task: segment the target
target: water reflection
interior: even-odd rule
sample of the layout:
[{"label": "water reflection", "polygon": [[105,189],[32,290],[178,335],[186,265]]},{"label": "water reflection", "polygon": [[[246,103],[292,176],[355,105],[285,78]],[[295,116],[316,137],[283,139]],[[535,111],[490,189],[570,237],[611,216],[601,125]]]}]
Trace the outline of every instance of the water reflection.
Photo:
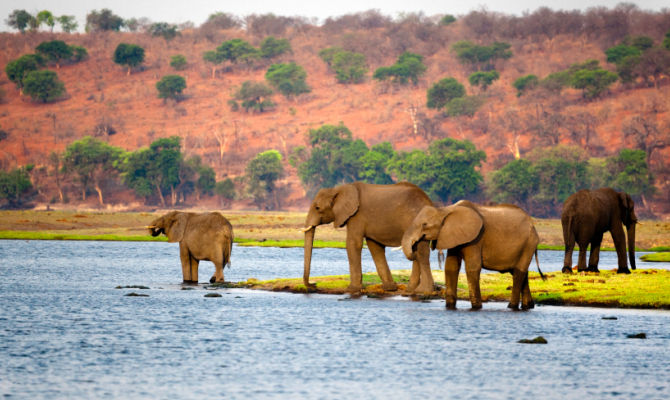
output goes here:
[{"label": "water reflection", "polygon": [[[665,398],[670,391],[670,312],[584,308],[540,307],[525,313],[512,313],[501,303],[487,303],[482,312],[470,312],[465,307],[455,312],[445,312],[443,301],[411,302],[404,298],[348,300],[347,296],[300,295],[239,290],[221,290],[222,298],[204,299],[202,290],[179,291],[180,270],[176,244],[145,243],[0,241],[0,395],[22,398],[194,398],[215,397],[238,398],[408,398],[425,397],[472,398]],[[302,271],[302,249],[234,248],[232,269],[225,272],[228,280],[300,276]],[[349,271],[344,250],[317,249],[313,258],[312,275],[342,274]],[[542,271],[559,270],[562,265],[562,252],[540,252]],[[131,290],[113,289],[118,285],[150,285],[149,297],[135,298],[122,296]],[[548,345],[521,345],[516,341],[541,335],[548,339]],[[391,268],[408,268],[400,252],[389,253]],[[616,256],[607,252],[601,259],[601,268],[616,267]],[[209,277],[214,267],[206,262],[201,269],[201,281]],[[645,331],[648,340],[626,339],[626,335]],[[365,250],[364,269],[375,270]],[[639,263],[641,268],[659,265]]]}]

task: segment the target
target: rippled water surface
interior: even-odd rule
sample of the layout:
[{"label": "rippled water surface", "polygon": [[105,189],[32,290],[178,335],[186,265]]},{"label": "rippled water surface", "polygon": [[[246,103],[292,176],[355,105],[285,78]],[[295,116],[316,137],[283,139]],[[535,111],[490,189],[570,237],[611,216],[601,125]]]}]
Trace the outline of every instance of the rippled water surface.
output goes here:
[{"label": "rippled water surface", "polygon": [[[460,398],[574,398],[667,399],[670,395],[670,312],[544,306],[528,312],[511,312],[501,303],[485,303],[483,311],[469,312],[467,302],[459,302],[459,311],[445,312],[443,301],[413,302],[400,297],[386,300],[350,299],[346,296],[302,295],[231,289],[218,290],[221,298],[205,298],[202,286],[196,290],[182,290],[177,244],[145,243],[28,241],[0,241],[0,395],[9,398],[270,398]],[[225,269],[226,280],[236,281],[250,278],[299,277],[302,273],[302,249],[250,248],[234,247],[232,269]],[[348,273],[345,250],[315,249],[312,270],[313,276]],[[562,252],[539,252],[543,271],[561,270]],[[400,252],[389,252],[389,263],[393,269],[409,267]],[[616,254],[602,252],[600,269],[616,268]],[[516,341],[541,335],[550,342],[545,345],[522,345]],[[200,280],[205,282],[213,272],[213,264],[201,263]],[[147,285],[150,289],[113,289],[118,285]],[[628,334],[646,332],[647,340],[627,339]],[[638,268],[669,268],[668,264],[639,264]],[[364,250],[364,269],[371,271],[375,268]],[[131,290],[150,297],[124,297]]]}]

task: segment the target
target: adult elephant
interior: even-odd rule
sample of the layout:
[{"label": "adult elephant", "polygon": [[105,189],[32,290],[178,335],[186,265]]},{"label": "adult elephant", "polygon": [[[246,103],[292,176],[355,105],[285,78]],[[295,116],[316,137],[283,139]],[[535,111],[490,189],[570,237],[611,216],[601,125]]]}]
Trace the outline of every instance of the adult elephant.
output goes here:
[{"label": "adult elephant", "polygon": [[409,260],[415,259],[417,246],[430,241],[433,249],[447,250],[445,266],[445,292],[446,308],[455,309],[457,284],[461,261],[465,260],[466,277],[468,281],[470,302],[473,309],[480,309],[482,305],[479,280],[482,268],[502,272],[510,272],[513,276],[512,293],[508,308],[518,309],[521,292],[523,294],[522,309],[529,309],[534,307],[528,283],[528,268],[534,253],[537,261],[536,249],[539,242],[539,237],[529,215],[518,207],[511,205],[482,206],[463,200],[447,207],[437,208],[430,206],[424,207],[416,217],[402,238],[402,249]]},{"label": "adult elephant", "polygon": [[[385,247],[389,246],[398,247],[401,243],[402,235],[417,214],[424,206],[433,204],[428,196],[417,186],[406,182],[388,185],[381,185],[356,182],[335,187],[321,189],[316,195],[311,205],[305,222],[304,257],[304,284],[309,287],[315,287],[309,281],[314,234],[317,226],[333,222],[335,227],[342,227],[346,225],[346,249],[348,257],[350,273],[350,284],[348,288],[349,292],[359,292],[362,288],[361,252],[364,238],[369,249],[382,282],[383,289],[389,291],[397,290],[397,286],[392,277],[385,255]],[[427,244],[418,249],[418,255],[412,266],[408,290],[426,293],[435,290],[429,263],[430,248]]]},{"label": "adult elephant", "polygon": [[[562,273],[572,273],[572,253],[576,242],[579,246],[578,271],[586,271],[599,272],[598,268],[600,248],[604,232],[610,231],[618,257],[618,273],[630,274],[626,259],[626,236],[622,227],[626,225],[628,240],[628,253],[632,269],[636,269],[635,258],[635,236],[637,220],[634,210],[634,202],[628,194],[623,192],[618,192],[610,188],[602,188],[595,190],[581,190],[567,198],[563,205],[561,219],[565,249],[564,265],[562,269]],[[586,253],[589,243],[591,248],[588,265],[586,263]]]},{"label": "adult elephant", "polygon": [[210,283],[224,281],[223,268],[230,262],[233,240],[233,229],[229,221],[219,212],[199,213],[172,211],[156,219],[147,227],[152,236],[157,236],[163,233],[167,236],[169,242],[179,242],[181,265],[182,263],[183,282],[198,283],[198,271],[199,261],[204,260],[213,262],[215,266],[215,273],[210,279]]}]

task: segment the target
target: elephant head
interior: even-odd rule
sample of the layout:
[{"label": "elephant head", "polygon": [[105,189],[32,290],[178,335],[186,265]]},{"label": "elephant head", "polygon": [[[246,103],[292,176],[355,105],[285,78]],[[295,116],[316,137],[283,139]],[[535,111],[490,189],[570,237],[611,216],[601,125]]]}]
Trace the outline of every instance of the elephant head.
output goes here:
[{"label": "elephant head", "polygon": [[305,223],[304,254],[304,274],[303,278],[305,286],[310,286],[309,281],[313,243],[316,226],[326,224],[333,222],[335,227],[341,227],[345,225],[349,218],[353,216],[358,211],[359,203],[359,195],[358,190],[353,184],[345,184],[332,188],[326,188],[319,190],[311,204]]},{"label": "elephant head", "polygon": [[173,211],[156,219],[148,226],[149,232],[152,236],[157,236],[163,233],[167,236],[169,242],[177,242],[182,241],[188,219],[188,215],[184,213],[176,211]]},{"label": "elephant head", "polygon": [[635,258],[635,242],[637,218],[634,211],[634,202],[631,197],[631,196],[623,192],[619,192],[619,202],[621,213],[621,218],[622,222],[626,228],[627,232],[629,260],[632,268],[634,271],[636,269]]},{"label": "elephant head", "polygon": [[402,239],[402,248],[404,253],[409,260],[415,260],[416,244],[422,240],[427,240],[431,242],[432,249],[450,249],[473,241],[478,238],[483,228],[483,219],[477,211],[466,205],[470,202],[461,201],[451,206],[439,209],[431,206],[425,206],[414,219],[411,225],[405,232]]}]

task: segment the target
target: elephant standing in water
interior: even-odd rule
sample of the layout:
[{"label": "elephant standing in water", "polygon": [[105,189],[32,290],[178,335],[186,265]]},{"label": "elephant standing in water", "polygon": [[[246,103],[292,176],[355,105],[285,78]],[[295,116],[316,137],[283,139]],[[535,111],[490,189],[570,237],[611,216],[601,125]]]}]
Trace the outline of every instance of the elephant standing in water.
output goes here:
[{"label": "elephant standing in water", "polygon": [[482,206],[466,201],[461,201],[445,208],[424,207],[409,226],[402,239],[402,248],[408,259],[413,260],[416,256],[416,250],[420,244],[431,242],[433,249],[447,249],[445,268],[445,291],[446,308],[455,309],[457,284],[461,261],[465,259],[465,267],[472,309],[480,309],[482,305],[479,280],[482,268],[502,272],[511,272],[513,276],[512,294],[508,308],[518,309],[520,294],[523,294],[522,309],[529,309],[534,307],[528,283],[528,268],[534,253],[537,261],[537,248],[539,237],[529,215],[519,208],[511,205]]},{"label": "elephant standing in water", "polygon": [[[595,190],[581,190],[567,198],[564,203],[561,219],[565,249],[564,267],[561,272],[572,273],[572,253],[576,242],[579,246],[578,271],[586,271],[599,272],[598,267],[600,248],[604,232],[610,231],[618,257],[618,273],[630,274],[626,259],[626,237],[622,225],[626,226],[628,238],[628,253],[632,269],[636,269],[635,258],[635,238],[637,219],[634,210],[634,203],[631,197],[623,192],[617,192],[609,187]],[[586,253],[589,243],[591,247],[588,268],[586,262]]]},{"label": "elephant standing in water", "polygon": [[233,240],[233,232],[232,225],[224,216],[217,212],[204,213],[200,214],[187,212],[172,211],[154,220],[148,228],[152,236],[157,236],[163,232],[167,237],[169,242],[179,242],[181,265],[182,263],[183,282],[198,283],[198,267],[200,259],[213,262],[215,266],[215,274],[210,278],[210,283],[224,281],[223,268],[230,262]]},{"label": "elephant standing in water", "polygon": [[[316,226],[333,222],[335,227],[347,226],[346,247],[350,271],[350,284],[348,288],[349,292],[359,292],[362,288],[361,252],[364,238],[383,284],[383,289],[390,291],[397,290],[397,286],[392,277],[385,255],[385,247],[390,246],[396,247],[400,245],[402,236],[418,212],[426,205],[433,205],[428,196],[418,187],[406,182],[389,185],[381,185],[356,182],[335,187],[321,189],[316,195],[311,205],[305,222],[304,257],[304,274],[303,279],[306,286],[313,287],[309,282],[312,250]],[[417,249],[418,255],[413,263],[408,290],[426,293],[435,290],[429,262],[430,249],[426,242]]]}]

